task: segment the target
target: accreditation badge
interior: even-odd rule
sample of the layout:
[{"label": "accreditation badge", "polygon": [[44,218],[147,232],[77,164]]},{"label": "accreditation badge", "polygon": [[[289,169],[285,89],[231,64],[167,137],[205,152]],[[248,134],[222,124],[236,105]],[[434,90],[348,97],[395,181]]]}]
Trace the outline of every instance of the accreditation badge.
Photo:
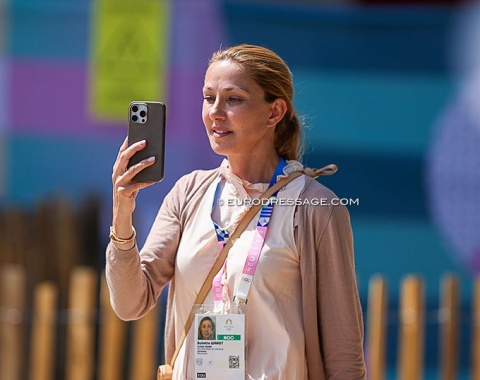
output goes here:
[{"label": "accreditation badge", "polygon": [[232,380],[245,380],[245,314],[195,314],[195,378],[200,379],[223,380],[227,379]]}]

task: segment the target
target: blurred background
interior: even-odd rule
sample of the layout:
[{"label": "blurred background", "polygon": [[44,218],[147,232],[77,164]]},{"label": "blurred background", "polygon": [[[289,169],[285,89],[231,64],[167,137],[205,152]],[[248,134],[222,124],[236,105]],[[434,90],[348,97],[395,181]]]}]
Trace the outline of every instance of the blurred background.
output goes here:
[{"label": "blurred background", "polygon": [[[248,1],[226,0],[97,0],[0,0],[0,183],[1,241],[0,264],[19,264],[27,267],[30,287],[43,280],[63,281],[65,293],[68,272],[77,265],[86,265],[102,271],[111,217],[111,168],[127,130],[127,109],[131,100],[160,100],[167,104],[166,175],[164,181],[140,193],[135,218],[140,241],[144,239],[166,192],[181,175],[200,168],[215,168],[223,159],[211,153],[201,119],[203,77],[209,56],[220,47],[245,42],[269,47],[285,59],[294,74],[296,107],[306,122],[307,150],[303,161],[312,168],[334,163],[340,167],[336,175],[320,180],[342,197],[359,201],[349,207],[355,236],[356,264],[361,300],[366,312],[370,278],[381,273],[389,284],[389,310],[386,354],[388,378],[395,378],[398,341],[397,330],[400,284],[405,275],[414,274],[423,278],[426,304],[425,377],[437,379],[441,280],[448,272],[460,279],[459,378],[466,379],[471,365],[473,280],[480,269],[480,47],[480,8],[477,4],[450,0],[385,1],[379,0],[266,0]],[[66,243],[58,231],[72,234]],[[62,243],[71,248],[62,252]]]}]

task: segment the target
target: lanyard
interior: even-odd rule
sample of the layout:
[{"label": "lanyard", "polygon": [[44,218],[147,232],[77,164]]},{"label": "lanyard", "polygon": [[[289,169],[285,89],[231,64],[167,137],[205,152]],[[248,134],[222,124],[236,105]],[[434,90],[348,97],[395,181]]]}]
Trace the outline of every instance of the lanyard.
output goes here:
[{"label": "lanyard", "polygon": [[[246,304],[248,294],[259,259],[260,255],[265,239],[273,209],[273,205],[269,202],[262,207],[257,225],[251,245],[249,249],[242,273],[240,284],[234,299],[238,305],[241,301]],[[212,282],[212,286],[214,302],[214,312],[220,312],[224,306],[224,298],[223,276],[226,270],[226,260],[224,265]],[[228,232],[211,219],[214,225],[220,252],[229,239]],[[269,184],[269,188],[276,184],[278,176],[283,174],[283,168],[288,164],[281,157],[274,174]],[[219,180],[215,193],[213,208],[219,196],[220,182]],[[271,196],[276,197],[278,191]]]}]

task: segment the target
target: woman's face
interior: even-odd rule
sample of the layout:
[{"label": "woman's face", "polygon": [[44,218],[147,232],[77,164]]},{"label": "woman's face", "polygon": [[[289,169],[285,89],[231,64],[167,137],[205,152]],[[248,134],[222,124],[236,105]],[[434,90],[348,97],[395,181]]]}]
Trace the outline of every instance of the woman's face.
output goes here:
[{"label": "woman's face", "polygon": [[207,339],[209,339],[212,333],[213,329],[212,322],[208,320],[204,320],[201,324],[200,328],[202,336],[202,338]]},{"label": "woman's face", "polygon": [[272,149],[274,142],[274,130],[277,120],[271,117],[276,103],[267,103],[264,99],[264,91],[239,65],[228,60],[212,63],[206,72],[203,93],[204,97],[202,115],[212,149],[218,154],[229,156],[234,155],[242,155],[247,158],[253,158],[257,154],[262,154],[267,149]]}]

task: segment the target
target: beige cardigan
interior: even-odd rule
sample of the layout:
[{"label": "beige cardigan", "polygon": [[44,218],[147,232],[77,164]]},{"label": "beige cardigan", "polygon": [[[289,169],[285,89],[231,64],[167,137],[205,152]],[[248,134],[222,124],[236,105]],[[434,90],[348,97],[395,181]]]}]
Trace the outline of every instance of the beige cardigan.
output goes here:
[{"label": "beige cardigan", "polygon": [[[295,230],[295,239],[301,258],[302,298],[307,360],[309,380],[337,379],[342,380],[357,380],[366,378],[363,350],[363,322],[355,275],[352,234],[349,215],[345,206],[299,206],[297,216],[298,226]],[[163,287],[170,282],[165,337],[166,359],[169,363],[175,349],[175,329],[183,329],[184,326],[174,326],[171,306],[175,290],[173,281],[176,253],[185,223],[201,201],[207,189],[218,174],[218,169],[206,171],[195,171],[181,178],[165,198],[143,248],[140,253],[136,247],[128,251],[117,250],[111,243],[107,248],[106,276],[109,287],[112,306],[120,318],[127,320],[138,319],[154,307]],[[306,184],[300,196],[304,199],[331,199],[337,197],[331,191],[310,177],[306,177]]]}]

